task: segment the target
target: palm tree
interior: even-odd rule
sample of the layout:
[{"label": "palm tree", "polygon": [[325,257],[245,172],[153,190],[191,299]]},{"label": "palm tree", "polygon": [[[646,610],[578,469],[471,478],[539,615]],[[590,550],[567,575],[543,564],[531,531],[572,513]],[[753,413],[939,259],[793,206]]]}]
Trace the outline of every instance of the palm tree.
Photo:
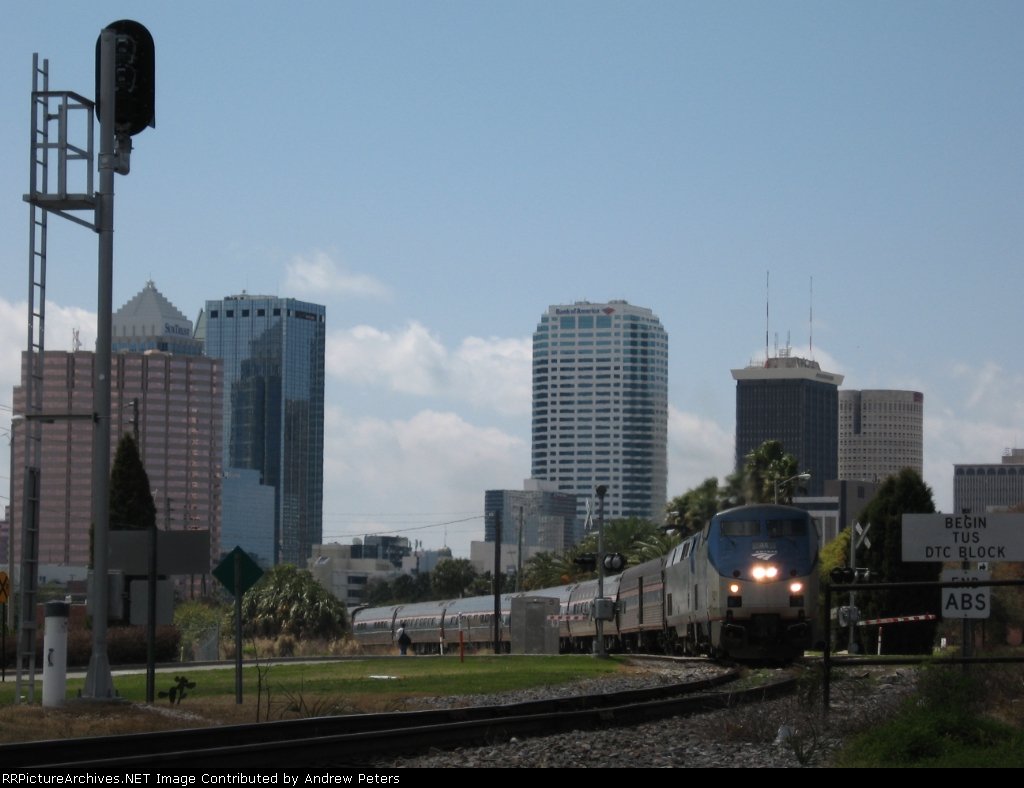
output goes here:
[{"label": "palm tree", "polygon": [[709,477],[698,486],[671,500],[666,506],[666,525],[675,526],[676,533],[682,538],[686,538],[701,529],[720,510],[721,500],[721,490],[717,477]]}]

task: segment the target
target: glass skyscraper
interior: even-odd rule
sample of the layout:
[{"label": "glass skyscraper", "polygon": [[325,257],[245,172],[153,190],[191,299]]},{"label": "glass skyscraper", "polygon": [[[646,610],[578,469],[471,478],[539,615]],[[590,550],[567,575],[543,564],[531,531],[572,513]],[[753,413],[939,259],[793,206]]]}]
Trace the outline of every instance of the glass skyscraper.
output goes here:
[{"label": "glass skyscraper", "polygon": [[605,517],[628,517],[661,518],[666,500],[667,476],[667,379],[668,337],[658,318],[648,309],[629,305],[626,301],[616,300],[603,304],[578,302],[570,306],[551,306],[542,317],[533,336],[533,389],[532,478],[556,483],[559,490],[577,495],[577,517],[584,518],[588,498],[596,502],[595,487],[606,484]]},{"label": "glass skyscraper", "polygon": [[206,355],[224,359],[224,471],[233,468],[260,471],[262,485],[274,487],[274,564],[292,563],[305,568],[313,545],[322,542],[325,332],[325,306],[291,299],[244,294],[207,302],[197,333],[205,338]]}]

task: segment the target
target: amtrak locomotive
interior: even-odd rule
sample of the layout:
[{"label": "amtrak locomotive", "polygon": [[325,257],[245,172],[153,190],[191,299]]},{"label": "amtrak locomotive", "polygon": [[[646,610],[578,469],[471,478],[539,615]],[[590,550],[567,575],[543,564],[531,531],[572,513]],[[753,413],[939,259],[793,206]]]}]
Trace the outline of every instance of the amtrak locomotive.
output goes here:
[{"label": "amtrak locomotive", "polygon": [[[605,580],[605,595],[614,601],[614,620],[605,622],[606,647],[609,651],[702,654],[745,660],[794,658],[813,645],[818,599],[819,534],[811,517],[803,510],[785,506],[760,504],[743,506],[720,512],[699,532],[675,547],[668,555],[628,569]],[[353,634],[360,644],[392,646],[397,628],[403,623],[417,653],[444,653],[446,646],[458,646],[459,631],[468,646],[489,648],[493,642],[494,597],[488,596],[354,610],[352,617]],[[559,598],[561,651],[590,652],[597,629],[592,612],[598,581],[591,581],[528,592],[524,596],[553,596]],[[510,640],[512,595],[502,595],[499,632],[507,650]]]}]

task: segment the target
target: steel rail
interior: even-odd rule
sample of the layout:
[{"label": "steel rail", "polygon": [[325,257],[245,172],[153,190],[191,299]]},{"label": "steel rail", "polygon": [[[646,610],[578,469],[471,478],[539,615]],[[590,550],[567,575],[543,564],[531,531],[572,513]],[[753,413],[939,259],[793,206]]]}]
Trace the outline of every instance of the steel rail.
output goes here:
[{"label": "steel rail", "polygon": [[542,733],[662,717],[722,707],[791,690],[795,683],[792,679],[769,687],[737,692],[705,692],[733,680],[739,675],[733,671],[718,677],[655,688],[527,702],[509,705],[310,719],[187,730],[0,746],[0,761],[6,769],[26,769],[50,771],[79,768],[115,769],[141,767],[171,767],[187,763],[190,768],[254,767],[292,762],[362,763],[380,755],[502,739],[515,735]]}]

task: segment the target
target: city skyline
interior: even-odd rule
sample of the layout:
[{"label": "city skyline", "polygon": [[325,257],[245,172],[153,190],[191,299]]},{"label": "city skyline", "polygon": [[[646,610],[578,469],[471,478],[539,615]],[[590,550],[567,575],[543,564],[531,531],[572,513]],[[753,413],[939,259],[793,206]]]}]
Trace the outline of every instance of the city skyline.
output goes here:
[{"label": "city skyline", "polygon": [[[482,538],[481,490],[518,488],[530,468],[530,355],[535,317],[550,303],[617,296],[652,309],[674,340],[668,386],[668,492],[673,496],[734,465],[734,384],[726,371],[765,351],[768,335],[792,333],[794,351],[845,377],[845,388],[920,391],[928,404],[923,417],[924,476],[944,511],[953,508],[952,465],[989,462],[1024,440],[1024,368],[1012,331],[1024,244],[1024,149],[1020,136],[1024,57],[1017,33],[1024,21],[1020,4],[701,5],[654,2],[639,8],[601,4],[407,7],[314,3],[315,27],[282,4],[267,3],[257,15],[238,3],[138,7],[127,2],[55,3],[43,15],[30,6],[11,6],[0,35],[0,173],[0,385],[16,386],[25,336],[29,90],[32,52],[50,60],[50,87],[93,95],[96,36],[112,19],[136,18],[153,32],[157,55],[157,126],[136,138],[130,175],[117,178],[114,303],[125,303],[150,278],[193,321],[206,296],[245,290],[311,300],[327,306],[324,537],[343,541],[380,530],[406,533],[467,555],[469,540]],[[47,348],[68,351],[75,326],[86,349],[94,345],[96,242],[92,232],[56,219],[50,222]],[[331,140],[296,152],[311,116]],[[765,272],[771,270],[770,319],[766,327]],[[813,275],[813,354],[809,327]]]}]

